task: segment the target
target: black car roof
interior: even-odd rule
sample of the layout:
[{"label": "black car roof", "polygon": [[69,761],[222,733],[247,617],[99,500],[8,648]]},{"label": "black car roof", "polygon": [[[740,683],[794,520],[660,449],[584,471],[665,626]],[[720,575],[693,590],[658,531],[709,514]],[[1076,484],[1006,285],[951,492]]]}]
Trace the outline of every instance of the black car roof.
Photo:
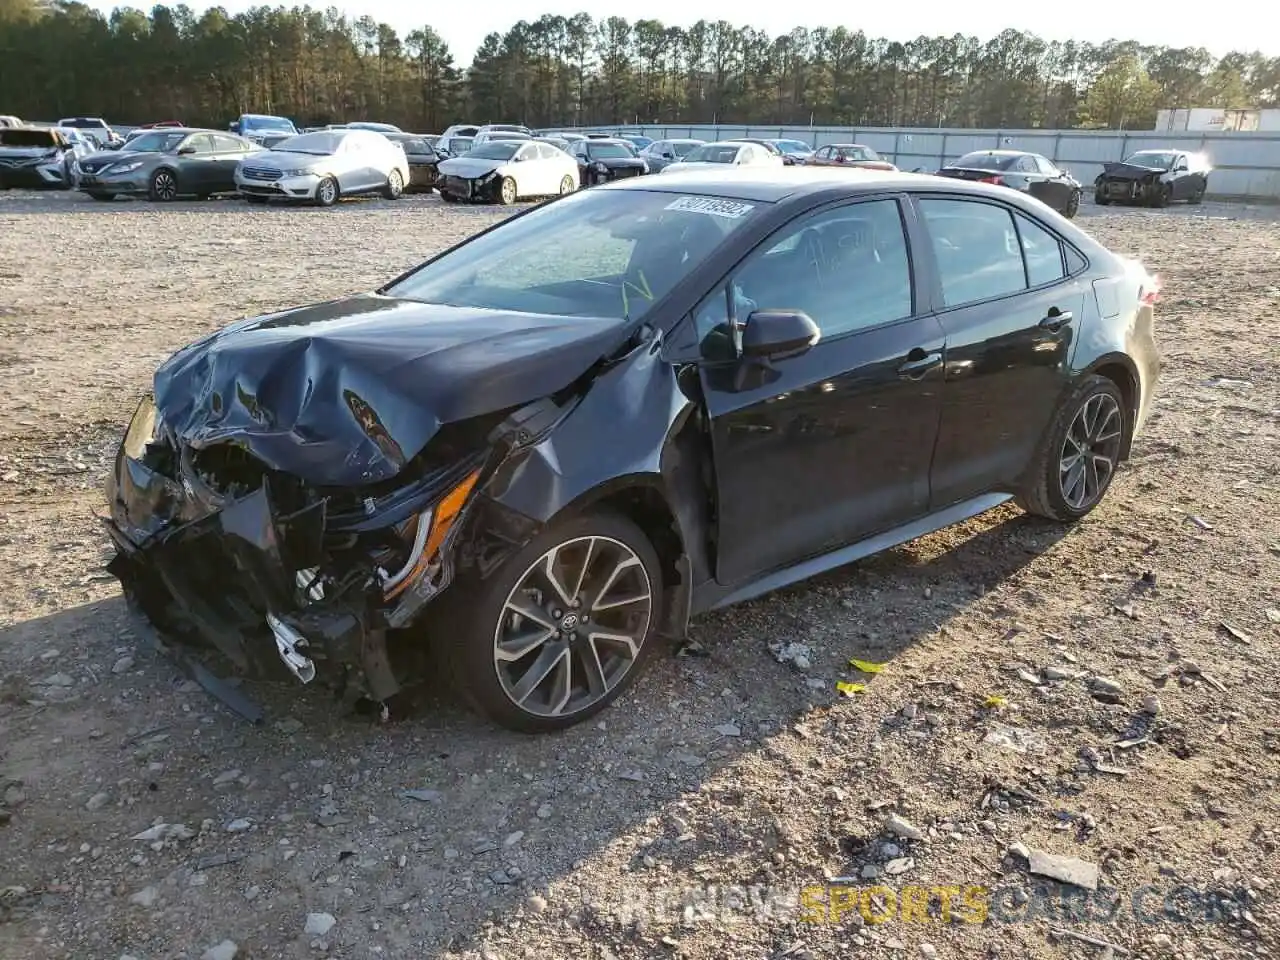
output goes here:
[{"label": "black car roof", "polygon": [[961,156],[971,156],[977,154],[1007,157],[1012,157],[1030,155],[1029,151],[1006,149],[980,149],[967,152]]},{"label": "black car roof", "polygon": [[662,173],[652,176],[621,181],[592,189],[632,189],[696,195],[706,195],[748,201],[772,203],[823,192],[851,196],[880,192],[939,190],[954,193],[966,193],[1009,200],[1012,192],[1007,188],[922,174],[823,167],[760,167],[744,166],[724,172],[705,169]]}]

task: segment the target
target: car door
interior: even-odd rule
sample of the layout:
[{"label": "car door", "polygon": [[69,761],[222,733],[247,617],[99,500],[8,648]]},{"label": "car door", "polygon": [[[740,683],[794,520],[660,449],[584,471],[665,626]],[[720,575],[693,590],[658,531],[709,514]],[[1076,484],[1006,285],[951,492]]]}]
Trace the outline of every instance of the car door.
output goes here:
[{"label": "car door", "polygon": [[822,166],[828,165],[831,159],[832,149],[830,146],[824,146],[816,151],[809,162],[813,165]]},{"label": "car door", "polygon": [[248,142],[227,134],[216,133],[211,135],[215,151],[212,166],[210,187],[216,191],[230,192],[235,190],[234,173],[241,160],[250,153]]},{"label": "car door", "polygon": [[1188,199],[1194,192],[1195,177],[1191,177],[1189,160],[1186,154],[1178,153],[1175,158],[1172,168],[1171,199],[1176,200]]},{"label": "car door", "polygon": [[1042,155],[1030,155],[1042,179],[1040,199],[1054,210],[1060,212],[1065,210],[1075,189],[1069,182],[1064,172]]},{"label": "car door", "polygon": [[[693,320],[706,362],[700,368],[712,439],[718,508],[716,579],[725,584],[738,583],[898,525],[928,511],[928,473],[941,412],[941,370],[945,346],[939,322],[915,304],[912,260],[903,221],[910,209],[902,198],[884,196],[834,205],[802,215],[764,240],[695,312]],[[757,367],[734,357],[744,327],[756,310],[802,311],[821,328],[821,340],[804,354]]]},{"label": "car door", "polygon": [[587,148],[587,141],[576,141],[572,146],[572,154],[575,160],[578,170],[579,185],[584,186],[589,182],[587,177],[589,164]]},{"label": "car door", "polygon": [[933,293],[947,341],[943,412],[931,477],[932,506],[935,510],[986,492],[1013,489],[1030,461],[1069,380],[1071,350],[1086,304],[1087,283],[1079,276],[1085,260],[1042,223],[1012,207],[992,201],[933,194],[915,199],[938,284]]},{"label": "car door", "polygon": [[215,147],[211,134],[200,133],[189,136],[178,149],[177,158],[179,189],[184,193],[201,193],[214,191],[217,180]]}]

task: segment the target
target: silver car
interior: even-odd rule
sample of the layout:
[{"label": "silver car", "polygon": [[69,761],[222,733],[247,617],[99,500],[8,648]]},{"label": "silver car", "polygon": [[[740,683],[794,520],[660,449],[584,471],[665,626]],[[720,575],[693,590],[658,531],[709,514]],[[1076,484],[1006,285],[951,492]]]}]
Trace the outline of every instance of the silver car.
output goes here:
[{"label": "silver car", "polygon": [[264,203],[271,198],[314,202],[322,206],[332,206],[340,197],[379,192],[388,199],[399,199],[410,177],[408,160],[402,146],[375,132],[356,129],[336,129],[303,134],[284,140],[269,151],[245,160],[236,170],[235,181],[238,190],[250,203]]}]

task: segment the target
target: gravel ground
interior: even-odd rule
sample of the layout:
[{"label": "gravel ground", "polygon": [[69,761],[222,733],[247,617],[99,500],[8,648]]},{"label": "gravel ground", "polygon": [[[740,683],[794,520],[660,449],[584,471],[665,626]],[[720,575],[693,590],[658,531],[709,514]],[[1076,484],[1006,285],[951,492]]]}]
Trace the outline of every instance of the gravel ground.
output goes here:
[{"label": "gravel ground", "polygon": [[[1271,209],[1082,210],[1082,223],[1114,248],[1142,256],[1167,282],[1156,328],[1168,361],[1152,421],[1102,508],[1072,531],[1028,519],[1012,507],[694,625],[705,656],[667,658],[600,720],[558,736],[524,738],[482,725],[437,690],[415,717],[384,729],[337,713],[321,691],[253,686],[271,719],[251,729],[138,644],[143,632],[100,567],[108,549],[93,515],[118,434],[157,362],[183,343],[236,317],[368,288],[503,215],[422,198],[349,203],[332,210],[250,208],[233,201],[154,205],[0,193],[0,570],[0,922],[0,956],[16,958],[483,958],[1066,957],[1277,957],[1280,818],[1280,496],[1278,492],[1280,225]],[[1071,868],[1096,894],[1029,875],[1062,868],[1041,853],[1079,858]],[[770,649],[784,642],[806,645],[807,658],[781,664]],[[885,665],[879,674],[851,669],[850,657]],[[864,692],[838,695],[838,679],[863,682]]]}]

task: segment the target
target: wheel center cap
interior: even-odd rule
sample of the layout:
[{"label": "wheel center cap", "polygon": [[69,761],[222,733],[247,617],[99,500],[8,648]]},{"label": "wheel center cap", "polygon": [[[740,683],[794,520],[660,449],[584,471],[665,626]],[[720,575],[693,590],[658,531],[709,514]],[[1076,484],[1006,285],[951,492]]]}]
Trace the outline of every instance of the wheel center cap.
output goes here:
[{"label": "wheel center cap", "polygon": [[575,613],[570,613],[563,617],[561,621],[561,629],[567,633],[576,629],[579,623],[579,616]]}]

